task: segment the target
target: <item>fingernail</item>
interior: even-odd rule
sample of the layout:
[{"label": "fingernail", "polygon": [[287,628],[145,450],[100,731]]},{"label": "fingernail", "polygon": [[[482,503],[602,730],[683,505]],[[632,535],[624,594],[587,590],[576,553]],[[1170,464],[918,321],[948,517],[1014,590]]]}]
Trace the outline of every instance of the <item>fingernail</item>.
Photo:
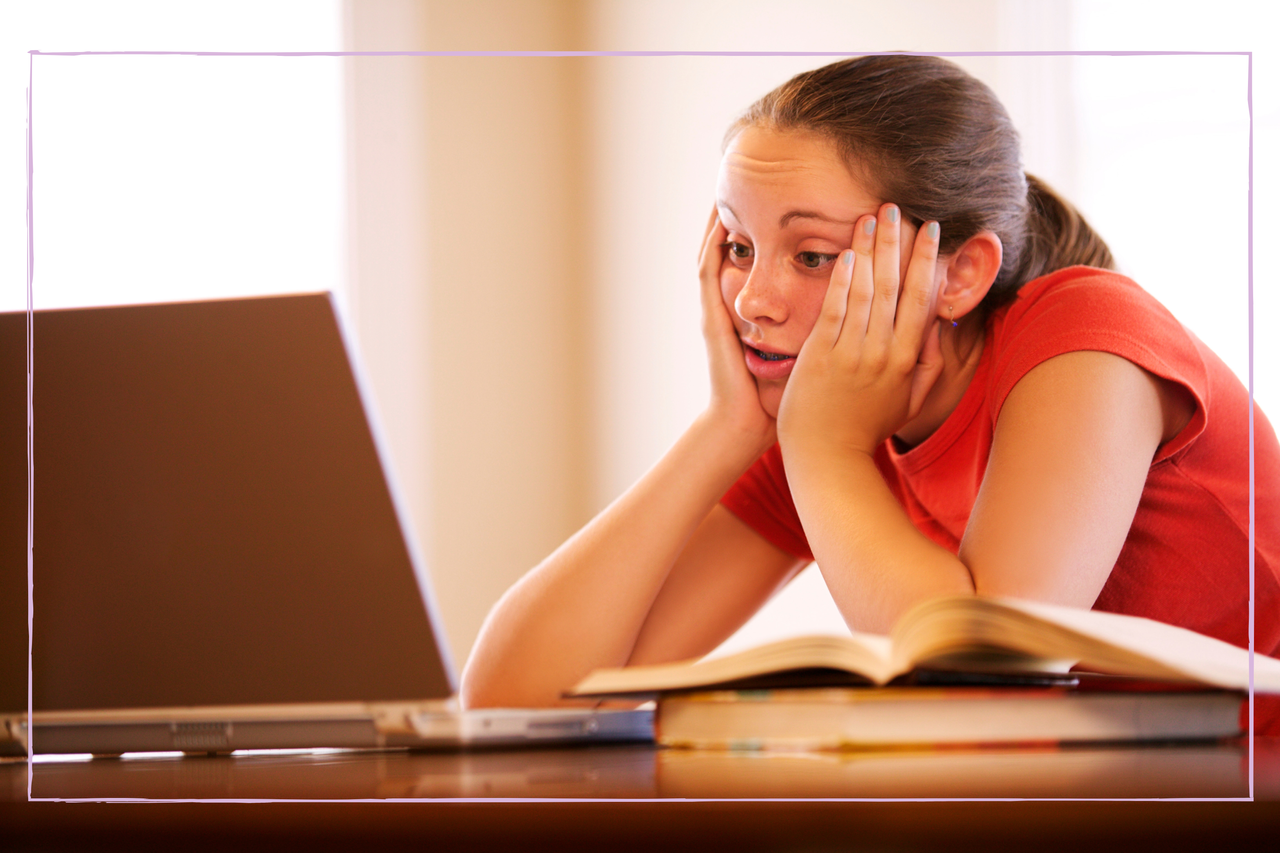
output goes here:
[{"label": "fingernail", "polygon": [[840,260],[845,267],[853,265],[854,255],[853,250],[846,250],[841,253]]},{"label": "fingernail", "polygon": [[888,210],[886,214],[889,223],[894,224],[898,223],[899,213],[897,206],[891,206]]},{"label": "fingernail", "polygon": [[936,222],[931,222],[927,227],[927,234],[930,239],[935,239],[938,237],[939,229],[939,224]]},{"label": "fingernail", "polygon": [[864,230],[865,234],[870,235],[874,233],[876,225],[876,221],[873,219],[868,219],[864,225]]}]

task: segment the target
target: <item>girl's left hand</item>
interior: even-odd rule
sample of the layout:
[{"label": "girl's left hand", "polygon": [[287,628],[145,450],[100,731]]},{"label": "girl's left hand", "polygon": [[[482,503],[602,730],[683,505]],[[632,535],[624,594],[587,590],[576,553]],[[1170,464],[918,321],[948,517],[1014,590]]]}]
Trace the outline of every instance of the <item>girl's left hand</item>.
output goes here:
[{"label": "girl's left hand", "polygon": [[925,398],[943,370],[939,323],[934,312],[934,291],[939,229],[937,222],[926,222],[916,234],[903,285],[899,287],[901,260],[901,217],[896,205],[885,204],[877,217],[865,216],[855,223],[853,247],[838,257],[819,317],[801,350],[781,400],[777,424],[779,438],[784,450],[821,447],[829,451],[873,453],[877,446],[919,413]]}]

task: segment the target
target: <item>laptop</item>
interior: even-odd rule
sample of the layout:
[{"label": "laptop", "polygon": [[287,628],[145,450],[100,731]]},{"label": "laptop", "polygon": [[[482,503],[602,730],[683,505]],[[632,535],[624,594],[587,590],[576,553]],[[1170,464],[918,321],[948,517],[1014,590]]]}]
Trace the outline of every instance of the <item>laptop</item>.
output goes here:
[{"label": "laptop", "polygon": [[394,490],[353,355],[332,295],[319,293],[210,301],[37,311],[33,318],[34,501],[31,690],[34,726],[27,726],[27,314],[0,314],[0,545],[4,554],[0,596],[0,750],[15,753],[229,752],[244,749],[431,747],[652,740],[652,712],[573,709],[462,711],[431,585]]}]

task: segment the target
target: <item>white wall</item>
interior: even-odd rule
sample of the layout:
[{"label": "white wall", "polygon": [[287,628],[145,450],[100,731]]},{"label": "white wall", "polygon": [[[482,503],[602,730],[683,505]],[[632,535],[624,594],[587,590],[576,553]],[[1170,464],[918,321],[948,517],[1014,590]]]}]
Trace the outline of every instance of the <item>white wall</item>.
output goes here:
[{"label": "white wall", "polygon": [[[36,306],[41,307],[184,299],[305,290],[342,290],[343,221],[341,60],[330,58],[122,56],[39,56],[34,61],[34,91]],[[6,3],[0,28],[0,71],[3,131],[0,140],[0,311],[25,308],[26,232],[25,211],[28,50],[290,51],[339,49],[341,32],[337,0],[286,0],[172,3],[125,0],[107,2]]]},{"label": "white wall", "polygon": [[1280,150],[1280,27],[1275,4],[1253,0],[1226,0],[1213,5],[1212,14],[1185,0],[1161,3],[1155,16],[1148,4],[1130,1],[1076,0],[1070,39],[1075,49],[1098,51],[1252,51],[1252,93],[1247,92],[1248,57],[1096,57],[1079,69],[1078,90],[1098,106],[1093,121],[1103,125],[1082,136],[1080,201],[1111,243],[1121,263],[1247,381],[1248,165],[1240,150],[1248,144],[1248,96],[1252,95],[1255,372],[1255,397],[1274,422],[1280,415],[1280,339],[1270,331],[1280,317],[1280,275],[1268,261],[1267,248],[1280,223],[1280,176],[1275,152]]}]

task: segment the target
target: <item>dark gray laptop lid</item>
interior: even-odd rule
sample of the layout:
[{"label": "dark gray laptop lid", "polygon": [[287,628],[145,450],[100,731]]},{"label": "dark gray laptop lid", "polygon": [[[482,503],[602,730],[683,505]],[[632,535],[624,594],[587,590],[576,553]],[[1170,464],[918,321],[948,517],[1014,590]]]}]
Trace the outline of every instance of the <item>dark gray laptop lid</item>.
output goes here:
[{"label": "dark gray laptop lid", "polygon": [[[429,585],[404,534],[331,298],[327,293],[200,302],[43,311],[34,316],[34,584],[33,706],[37,710],[426,699],[449,697],[454,685],[432,623]],[[0,395],[4,419],[0,540],[4,552],[2,710],[26,708],[26,315],[0,314]]]}]

